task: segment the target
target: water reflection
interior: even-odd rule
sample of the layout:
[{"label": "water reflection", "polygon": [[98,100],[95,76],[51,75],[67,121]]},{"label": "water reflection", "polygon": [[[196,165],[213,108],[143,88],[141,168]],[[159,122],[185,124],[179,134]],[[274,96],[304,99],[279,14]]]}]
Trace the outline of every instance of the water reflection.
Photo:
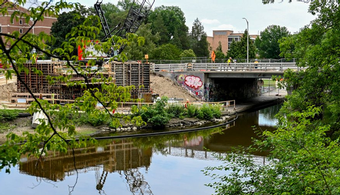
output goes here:
[{"label": "water reflection", "polygon": [[[90,171],[96,171],[96,182],[97,180],[96,188],[99,192],[102,190],[106,180],[107,175],[116,172],[125,177],[126,181],[129,185],[130,191],[134,193],[139,192],[145,192],[148,187],[148,183],[144,180],[143,176],[139,173],[138,168],[144,167],[148,168],[151,164],[152,148],[146,148],[142,149],[135,146],[132,141],[126,140],[111,140],[107,141],[102,141],[99,146],[94,146],[85,148],[77,149],[74,152],[70,151],[66,154],[51,154],[45,157],[43,162],[33,159],[27,160],[24,162],[20,163],[19,169],[21,173],[32,175],[47,179],[53,181],[63,181],[66,176],[70,176],[79,173],[86,173]],[[148,194],[153,194],[150,190]]]},{"label": "water reflection", "polygon": [[[260,129],[274,130],[274,127],[268,125],[276,123],[272,117],[277,111],[278,107],[273,107],[272,110],[264,110],[240,115],[236,122],[227,126],[203,131],[165,136],[148,137],[140,138],[100,141],[98,145],[89,146],[85,148],[75,150],[74,153],[70,152],[66,154],[51,154],[43,158],[43,161],[38,161],[32,158],[24,157],[19,166],[20,173],[37,177],[46,181],[52,181],[56,183],[62,183],[70,177],[74,177],[79,173],[80,179],[86,175],[96,179],[84,182],[79,181],[75,187],[77,192],[83,194],[93,194],[93,190],[100,194],[113,193],[118,188],[117,183],[112,181],[117,175],[124,181],[127,191],[122,190],[117,194],[213,194],[213,189],[203,188],[204,184],[209,182],[197,178],[204,177],[200,172],[205,166],[209,166],[214,163],[215,159],[214,153],[224,153],[239,145],[248,146],[252,143],[252,138],[258,137],[252,126],[256,125]],[[186,185],[197,186],[189,192],[183,192]],[[183,170],[192,170],[196,174],[190,173],[184,174]],[[165,175],[170,167],[176,167],[171,170],[171,175]],[[183,177],[185,174],[185,180],[179,179],[176,175]],[[265,156],[265,153],[258,153],[257,156]],[[169,192],[164,192],[164,188],[170,188]],[[189,163],[185,169],[182,167]]]}]

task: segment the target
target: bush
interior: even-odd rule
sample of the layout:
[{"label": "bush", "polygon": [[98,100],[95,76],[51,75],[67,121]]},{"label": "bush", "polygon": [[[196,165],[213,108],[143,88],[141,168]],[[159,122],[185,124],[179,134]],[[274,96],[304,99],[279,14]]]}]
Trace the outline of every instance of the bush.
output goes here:
[{"label": "bush", "polygon": [[190,105],[187,106],[187,116],[191,118],[196,117],[198,115],[198,111],[199,111],[197,107],[193,105],[188,104]]},{"label": "bush", "polygon": [[186,114],[186,110],[183,105],[174,104],[170,104],[167,109],[167,113],[173,118],[178,118],[182,115],[185,115]]},{"label": "bush", "polygon": [[166,98],[168,97],[163,97],[159,100],[157,100],[155,105],[147,106],[143,106],[139,113],[143,120],[144,121],[150,124],[155,128],[162,128],[168,123],[170,119],[170,115],[168,113],[165,108],[168,99]]},{"label": "bush", "polygon": [[4,110],[0,110],[0,121],[11,121],[17,118],[19,113],[23,112],[20,110],[14,110],[2,109]]},{"label": "bush", "polygon": [[198,116],[199,119],[211,120],[214,116],[213,117],[213,112],[210,106],[206,104],[204,104],[200,110],[200,112]]}]

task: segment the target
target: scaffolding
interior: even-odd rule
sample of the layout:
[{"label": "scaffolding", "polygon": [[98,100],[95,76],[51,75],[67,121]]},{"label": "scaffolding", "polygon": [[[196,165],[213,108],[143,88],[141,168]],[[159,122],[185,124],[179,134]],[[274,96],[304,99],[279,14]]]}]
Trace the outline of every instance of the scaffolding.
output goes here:
[{"label": "scaffolding", "polygon": [[[82,96],[87,87],[100,89],[103,82],[98,82],[90,83],[85,87],[78,85],[70,86],[64,82],[58,81],[52,84],[49,84],[48,77],[54,77],[61,76],[65,77],[71,75],[70,81],[79,82],[84,84],[85,80],[82,76],[77,74],[68,67],[63,62],[43,61],[38,61],[35,63],[27,63],[23,65],[29,70],[26,74],[23,70],[20,74],[21,79],[25,82],[35,96],[49,101],[53,99],[53,103],[68,102]],[[118,86],[129,86],[133,85],[136,87],[131,92],[132,98],[141,98],[146,93],[150,93],[150,65],[132,61],[123,63],[114,61],[113,62],[109,62],[100,67],[96,74],[91,75],[91,78],[99,78],[102,76],[107,79],[112,78],[111,83],[114,83]],[[23,101],[26,103],[30,103],[33,98],[30,96],[29,92],[17,77],[17,92],[11,95],[11,102],[16,103],[23,102],[22,98],[31,101]],[[38,70],[42,72],[42,74],[38,74],[33,70]],[[104,84],[110,84],[109,82]]]}]

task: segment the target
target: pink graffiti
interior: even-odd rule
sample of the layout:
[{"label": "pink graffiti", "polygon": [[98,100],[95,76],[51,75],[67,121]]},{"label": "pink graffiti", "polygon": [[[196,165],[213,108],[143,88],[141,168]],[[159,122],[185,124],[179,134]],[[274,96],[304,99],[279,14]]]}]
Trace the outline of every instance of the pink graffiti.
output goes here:
[{"label": "pink graffiti", "polygon": [[185,79],[184,83],[188,86],[196,90],[198,90],[201,86],[202,88],[203,83],[204,82],[202,82],[200,77],[194,76],[190,75],[192,76],[186,76]]}]

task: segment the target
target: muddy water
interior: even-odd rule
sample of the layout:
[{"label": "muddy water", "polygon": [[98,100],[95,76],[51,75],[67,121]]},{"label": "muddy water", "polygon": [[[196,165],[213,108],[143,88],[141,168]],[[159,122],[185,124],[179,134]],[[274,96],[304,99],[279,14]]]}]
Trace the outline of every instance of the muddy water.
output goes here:
[{"label": "muddy water", "polygon": [[[34,160],[23,157],[19,165],[11,169],[11,174],[0,171],[0,182],[1,194],[30,194],[34,195],[45,194],[53,195],[68,194],[86,194],[116,194],[120,195],[141,194],[170,195],[202,195],[214,193],[213,189],[203,185],[211,182],[211,178],[204,176],[201,171],[205,166],[216,166],[222,163],[215,159],[213,153],[223,153],[238,145],[247,146],[251,144],[251,138],[257,136],[252,126],[256,125],[260,129],[273,129],[275,122],[273,116],[280,107],[275,106],[260,111],[242,114],[236,122],[225,127],[186,134],[133,139],[109,140],[102,141],[97,145],[75,151],[75,162],[73,154],[51,155],[45,158],[44,163],[38,163]],[[264,154],[257,154],[257,158],[262,159]]]}]

